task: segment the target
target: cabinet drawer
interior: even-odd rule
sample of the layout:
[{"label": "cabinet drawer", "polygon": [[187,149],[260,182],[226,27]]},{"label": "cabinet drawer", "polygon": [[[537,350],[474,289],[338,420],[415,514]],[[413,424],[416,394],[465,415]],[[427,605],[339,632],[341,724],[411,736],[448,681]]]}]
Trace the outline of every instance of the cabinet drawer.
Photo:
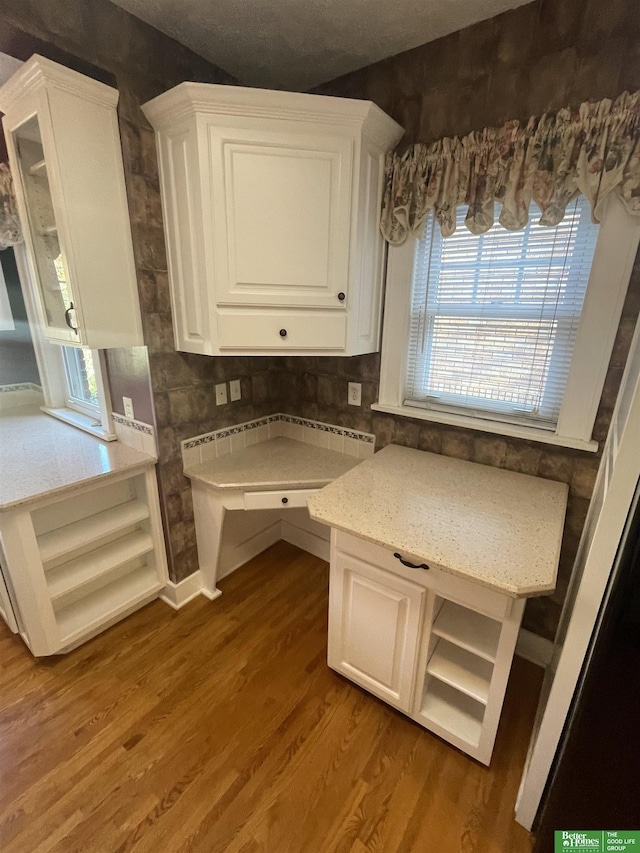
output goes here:
[{"label": "cabinet drawer", "polygon": [[[344,350],[346,345],[346,315],[344,311],[326,312],[319,311],[307,312],[263,312],[219,314],[218,327],[220,348],[226,350],[240,349],[245,350]],[[281,335],[282,330],[287,335]]]},{"label": "cabinet drawer", "polygon": [[[516,599],[488,588],[476,582],[452,574],[431,562],[429,570],[414,569],[403,566],[390,550],[343,532],[336,531],[335,545],[339,550],[366,560],[398,576],[405,578],[428,588],[438,595],[459,603],[492,617],[502,619],[508,616]],[[415,562],[410,554],[402,554],[408,561]]]},{"label": "cabinet drawer", "polygon": [[293,508],[306,507],[308,498],[318,492],[318,489],[310,489],[302,490],[293,489],[287,490],[252,492],[246,492],[244,498],[245,510],[280,508]]}]

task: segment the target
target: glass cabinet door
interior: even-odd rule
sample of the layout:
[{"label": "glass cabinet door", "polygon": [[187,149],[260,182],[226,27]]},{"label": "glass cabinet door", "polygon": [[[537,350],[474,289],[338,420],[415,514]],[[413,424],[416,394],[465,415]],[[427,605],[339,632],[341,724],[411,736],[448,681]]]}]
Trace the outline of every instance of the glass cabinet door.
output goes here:
[{"label": "glass cabinet door", "polygon": [[33,116],[13,132],[14,142],[23,184],[36,272],[46,326],[45,332],[49,338],[70,343],[79,343],[74,299],[69,281],[65,259],[60,245],[40,131],[37,116]]}]

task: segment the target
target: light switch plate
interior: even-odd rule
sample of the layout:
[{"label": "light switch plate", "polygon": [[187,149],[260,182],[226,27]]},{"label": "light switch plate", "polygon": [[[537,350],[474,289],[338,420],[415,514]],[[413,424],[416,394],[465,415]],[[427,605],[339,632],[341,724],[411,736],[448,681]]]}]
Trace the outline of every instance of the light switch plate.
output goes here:
[{"label": "light switch plate", "polygon": [[227,392],[226,383],[220,383],[215,386],[216,400],[216,405],[222,405],[227,403]]},{"label": "light switch plate", "polygon": [[229,381],[230,401],[237,401],[241,399],[241,388],[240,379]]},{"label": "light switch plate", "polygon": [[123,399],[124,414],[126,418],[134,420],[134,411],[133,402],[131,398],[123,396],[122,401]]},{"label": "light switch plate", "polygon": [[361,383],[349,382],[348,385],[348,405],[361,406]]}]

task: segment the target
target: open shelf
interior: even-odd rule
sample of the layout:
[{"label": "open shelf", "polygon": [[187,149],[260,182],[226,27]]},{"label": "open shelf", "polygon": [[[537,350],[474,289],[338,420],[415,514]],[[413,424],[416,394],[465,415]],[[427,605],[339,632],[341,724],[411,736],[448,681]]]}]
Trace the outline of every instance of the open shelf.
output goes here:
[{"label": "open shelf", "polygon": [[420,715],[428,723],[432,723],[435,727],[456,736],[473,747],[477,747],[481,736],[484,713],[484,706],[455,689],[433,678],[428,680]]},{"label": "open shelf", "polygon": [[442,638],[490,662],[494,663],[500,637],[501,623],[472,610],[449,601],[445,601],[433,625],[433,633]]},{"label": "open shelf", "polygon": [[[66,602],[71,594],[81,592],[84,597],[97,588],[109,582],[111,575],[134,560],[153,550],[153,540],[149,534],[139,531],[125,536],[106,546],[63,564],[50,572],[47,576],[47,585],[54,608],[62,602]],[[75,598],[81,597],[76,594]]]},{"label": "open shelf", "polygon": [[486,705],[488,698],[493,667],[491,663],[443,639],[440,639],[428,664],[427,671],[430,675],[447,684],[477,701]]},{"label": "open shelf", "polygon": [[126,576],[117,578],[114,582],[102,587],[88,596],[60,610],[57,614],[57,621],[62,644],[72,642],[76,636],[80,636],[85,632],[96,629],[101,625],[111,622],[124,612],[140,603],[147,596],[151,596],[161,587],[155,565],[143,565]]},{"label": "open shelf", "polygon": [[38,541],[41,558],[46,567],[66,556],[70,557],[98,543],[107,537],[111,539],[128,528],[138,525],[149,517],[148,506],[141,500],[133,499],[97,513],[39,536]]}]

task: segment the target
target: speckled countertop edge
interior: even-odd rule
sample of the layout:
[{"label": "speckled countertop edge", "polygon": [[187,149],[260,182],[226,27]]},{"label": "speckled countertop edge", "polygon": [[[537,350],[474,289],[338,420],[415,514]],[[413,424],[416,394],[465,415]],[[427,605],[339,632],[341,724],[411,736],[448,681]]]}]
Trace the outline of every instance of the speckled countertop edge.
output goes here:
[{"label": "speckled countertop edge", "polygon": [[[554,591],[563,530],[568,487],[564,484],[406,448],[390,445],[354,470],[336,480],[310,499],[308,505],[311,518],[386,549],[400,551],[409,558],[515,598],[545,595]],[[477,545],[478,537],[494,535],[503,545],[510,546],[508,524],[495,519],[501,512],[508,521],[515,519],[517,529],[526,539],[525,546],[518,540],[514,541],[512,550],[520,566],[514,573],[507,558],[498,556],[489,550],[484,554]],[[446,514],[433,524],[428,539],[420,539],[425,512],[438,519],[439,484],[428,485],[429,477],[446,475],[454,478],[442,492],[443,504],[460,499],[459,511]],[[482,571],[476,571],[466,558],[465,549],[472,553],[475,548],[487,564]],[[531,508],[532,520],[523,522],[522,506],[517,507],[518,500]],[[373,494],[385,494],[384,504],[370,500]],[[473,495],[475,490],[476,500],[465,505],[466,491]],[[535,568],[530,570],[524,558],[528,553]],[[489,485],[497,494],[483,491]],[[505,488],[505,499],[498,493]]]},{"label": "speckled countertop edge", "polygon": [[27,406],[4,410],[0,418],[0,480],[0,512],[5,512],[77,492],[86,486],[129,472],[141,471],[156,463],[156,458],[118,442],[106,442],[41,412],[37,406]]},{"label": "speckled countertop edge", "polygon": [[[244,491],[248,490],[263,491],[281,489],[322,488],[363,461],[358,458],[284,437],[277,437],[207,462],[192,466],[184,471],[186,477],[203,483],[221,491]],[[227,472],[236,465],[240,476],[222,481],[221,471]],[[269,459],[267,465],[261,466],[257,457],[272,453],[275,447],[278,451],[278,455]],[[266,471],[263,477],[260,473],[260,467],[279,469]],[[304,472],[305,467],[314,470]],[[321,470],[328,467],[329,471]],[[258,463],[253,465],[253,459]]]}]

